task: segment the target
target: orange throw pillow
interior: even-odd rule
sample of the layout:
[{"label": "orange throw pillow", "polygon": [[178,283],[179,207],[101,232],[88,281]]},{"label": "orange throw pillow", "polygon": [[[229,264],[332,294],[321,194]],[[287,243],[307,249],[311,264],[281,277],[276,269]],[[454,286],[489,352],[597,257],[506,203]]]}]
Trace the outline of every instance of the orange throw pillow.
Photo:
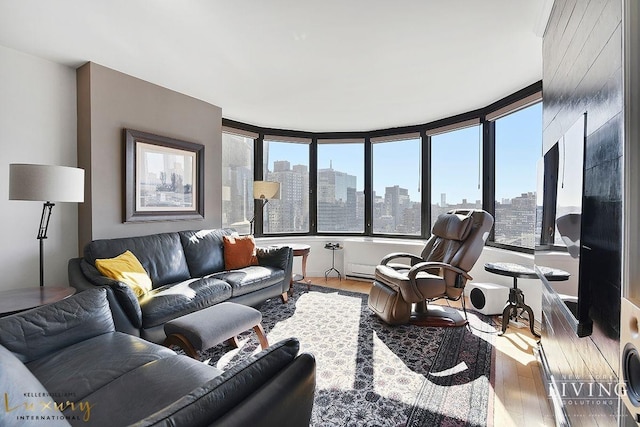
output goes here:
[{"label": "orange throw pillow", "polygon": [[242,236],[229,236],[225,235],[223,238],[224,252],[225,270],[232,270],[258,264],[256,253],[255,241],[252,235]]}]

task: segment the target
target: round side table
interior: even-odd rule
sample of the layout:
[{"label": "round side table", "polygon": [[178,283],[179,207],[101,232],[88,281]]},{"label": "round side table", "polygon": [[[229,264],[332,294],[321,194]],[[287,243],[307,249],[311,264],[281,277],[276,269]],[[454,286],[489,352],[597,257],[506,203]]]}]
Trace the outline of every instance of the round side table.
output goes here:
[{"label": "round side table", "polygon": [[[540,335],[534,331],[534,317],[533,310],[525,302],[524,295],[521,289],[517,285],[517,278],[536,279],[540,278],[537,273],[533,268],[514,263],[507,263],[500,262],[496,263],[488,263],[484,265],[484,269],[489,272],[500,275],[513,277],[513,285],[510,290],[509,297],[502,314],[502,328],[501,335],[505,333],[511,317],[517,315],[519,308],[528,313],[529,327],[532,334],[540,339]],[[542,274],[550,281],[559,281],[568,280],[570,274],[565,271],[546,267],[538,266]]]},{"label": "round side table", "polygon": [[13,289],[0,291],[0,317],[6,316],[44,305],[59,301],[73,295],[77,290],[72,287],[51,287],[45,286],[43,287],[32,287],[17,289]]},{"label": "round side table", "polygon": [[338,244],[328,243],[323,247],[332,251],[332,264],[331,268],[325,271],[325,282],[327,279],[329,274],[333,272],[337,273],[339,279],[341,282],[342,276],[340,272],[340,271],[335,268],[335,251],[343,249],[341,248],[343,247]]}]

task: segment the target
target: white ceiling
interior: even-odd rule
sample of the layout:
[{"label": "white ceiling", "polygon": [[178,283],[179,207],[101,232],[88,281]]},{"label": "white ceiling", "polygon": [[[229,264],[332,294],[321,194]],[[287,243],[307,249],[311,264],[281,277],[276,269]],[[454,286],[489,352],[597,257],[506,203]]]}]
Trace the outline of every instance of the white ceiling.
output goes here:
[{"label": "white ceiling", "polygon": [[0,44],[76,68],[88,60],[222,107],[224,118],[266,127],[315,131],[360,131],[419,124],[483,107],[542,78],[542,34],[553,1],[541,0],[226,0],[0,0]]}]

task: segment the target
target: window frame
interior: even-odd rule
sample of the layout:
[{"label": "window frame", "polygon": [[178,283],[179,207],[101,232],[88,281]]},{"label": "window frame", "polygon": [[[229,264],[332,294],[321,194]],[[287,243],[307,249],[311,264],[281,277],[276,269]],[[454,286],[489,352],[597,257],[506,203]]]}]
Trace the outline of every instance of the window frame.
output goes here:
[{"label": "window frame", "polygon": [[[431,206],[431,134],[468,127],[471,122],[481,125],[482,135],[482,155],[481,162],[482,172],[481,193],[483,209],[495,216],[495,120],[523,108],[542,101],[542,81],[538,81],[518,91],[483,108],[419,125],[377,130],[356,132],[311,132],[266,128],[222,118],[223,126],[257,134],[254,149],[254,180],[261,180],[263,176],[263,148],[265,136],[281,138],[301,138],[310,140],[309,157],[309,231],[298,233],[263,233],[262,217],[254,205],[255,215],[254,233],[256,237],[269,236],[314,236],[318,235],[379,237],[408,240],[424,240],[430,236],[431,213],[429,208],[425,212],[424,206]],[[372,166],[372,142],[382,138],[391,138],[418,133],[422,141],[421,160],[421,195],[422,210],[420,235],[385,234],[373,233]],[[363,232],[317,232],[317,175],[318,171],[317,158],[318,140],[360,139],[364,140],[364,178],[365,220]],[[494,232],[493,227],[486,245],[489,246],[519,252],[533,254],[533,249],[494,242]]]},{"label": "window frame", "polygon": [[[352,236],[366,236],[367,230],[367,193],[366,189],[367,177],[366,167],[367,145],[368,141],[364,138],[315,138],[313,142],[313,149],[316,154],[312,154],[315,165],[315,173],[314,177],[315,183],[314,190],[314,202],[313,206],[315,214],[313,222],[314,226],[315,234],[321,236],[335,236],[339,235]],[[362,144],[363,148],[363,184],[364,202],[362,231],[323,231],[318,229],[318,180],[318,173],[320,169],[317,164],[319,147],[323,145],[340,144],[340,143],[349,144]],[[310,189],[311,187],[311,176],[310,178]]]}]

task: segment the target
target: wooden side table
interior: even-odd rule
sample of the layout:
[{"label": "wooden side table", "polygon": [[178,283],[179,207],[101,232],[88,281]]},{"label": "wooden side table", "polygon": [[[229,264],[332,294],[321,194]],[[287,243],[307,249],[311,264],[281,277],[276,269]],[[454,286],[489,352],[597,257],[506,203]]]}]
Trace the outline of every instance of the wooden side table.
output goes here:
[{"label": "wooden side table", "polygon": [[6,290],[0,291],[0,317],[6,316],[44,305],[56,302],[75,294],[76,289],[72,287],[55,287],[45,286],[43,287],[32,287],[17,289]]},{"label": "wooden side table", "polygon": [[[310,252],[311,246],[304,244],[287,244],[284,246],[288,246],[292,248],[294,257],[301,256],[302,258],[302,274],[293,273],[290,284],[289,293],[291,296],[293,293],[293,282],[300,282],[304,280],[306,276],[306,271],[307,259]],[[310,282],[308,279],[306,282],[308,290],[310,289]]]}]

